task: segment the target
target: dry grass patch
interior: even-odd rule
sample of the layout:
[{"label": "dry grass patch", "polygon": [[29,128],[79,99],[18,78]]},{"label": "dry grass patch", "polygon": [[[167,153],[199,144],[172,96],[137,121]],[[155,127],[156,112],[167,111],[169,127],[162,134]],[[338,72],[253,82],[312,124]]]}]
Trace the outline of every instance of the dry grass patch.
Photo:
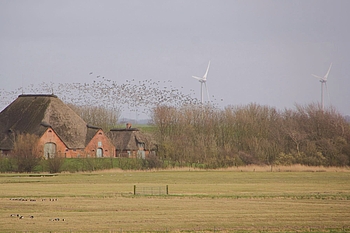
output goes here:
[{"label": "dry grass patch", "polygon": [[[197,171],[115,172],[60,174],[55,177],[27,177],[7,175],[0,176],[0,224],[2,232],[22,232],[26,231],[39,232],[145,232],[175,232],[188,231],[207,232],[211,231],[238,232],[264,231],[269,232],[330,232],[346,232],[350,227],[350,172],[235,172],[223,170],[221,171]],[[133,185],[152,186],[169,185],[170,196],[152,196],[132,195]],[[25,218],[11,217],[11,214],[24,216]],[[19,200],[22,196],[27,201]],[[59,221],[52,221],[59,218]]]},{"label": "dry grass patch", "polygon": [[[15,203],[0,199],[1,205],[3,207],[1,225],[4,231],[53,231],[57,232],[78,231],[117,231],[121,229],[125,231],[168,231],[197,231],[211,229],[231,231],[240,230],[285,230],[296,229],[301,230],[311,228],[315,229],[338,228],[349,226],[350,210],[350,205],[346,202],[338,200],[286,200],[270,199],[266,200],[260,199],[209,199],[177,198],[149,198],[145,197],[137,198],[115,197],[117,198],[61,198],[57,202]],[[9,216],[16,211],[26,218],[22,219]],[[52,221],[58,217],[61,221]],[[30,219],[31,214],[34,218]]]}]

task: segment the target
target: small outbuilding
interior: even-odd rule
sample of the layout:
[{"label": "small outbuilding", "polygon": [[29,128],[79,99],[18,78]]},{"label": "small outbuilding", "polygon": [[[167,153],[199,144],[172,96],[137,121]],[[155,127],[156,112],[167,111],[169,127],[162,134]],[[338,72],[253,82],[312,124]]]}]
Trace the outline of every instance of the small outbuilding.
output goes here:
[{"label": "small outbuilding", "polygon": [[149,135],[140,131],[139,129],[131,127],[131,124],[127,123],[126,128],[118,129],[111,129],[107,134],[116,149],[116,157],[120,157],[137,158],[145,159],[151,155],[155,155],[156,151],[156,145],[153,140],[153,138]]}]

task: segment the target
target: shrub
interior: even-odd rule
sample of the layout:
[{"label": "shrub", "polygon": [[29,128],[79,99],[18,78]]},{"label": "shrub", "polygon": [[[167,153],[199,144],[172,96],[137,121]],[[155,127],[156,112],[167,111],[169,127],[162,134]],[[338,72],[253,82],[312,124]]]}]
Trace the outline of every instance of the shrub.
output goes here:
[{"label": "shrub", "polygon": [[48,169],[50,173],[57,173],[61,172],[61,169],[64,163],[65,158],[60,156],[55,156],[52,158],[48,158],[47,162],[48,164]]},{"label": "shrub", "polygon": [[14,168],[13,166],[13,162],[10,158],[4,157],[0,157],[0,171],[1,173],[8,172],[12,172]]},{"label": "shrub", "polygon": [[152,155],[152,154],[148,156],[144,162],[146,162],[145,164],[147,169],[163,168],[163,163],[156,155]]},{"label": "shrub", "polygon": [[35,166],[39,165],[40,161],[42,157],[37,146],[39,138],[35,135],[29,134],[19,134],[21,135],[17,135],[16,140],[14,144],[14,149],[11,153],[11,157],[15,160],[17,167],[16,171],[21,172],[32,172]]}]

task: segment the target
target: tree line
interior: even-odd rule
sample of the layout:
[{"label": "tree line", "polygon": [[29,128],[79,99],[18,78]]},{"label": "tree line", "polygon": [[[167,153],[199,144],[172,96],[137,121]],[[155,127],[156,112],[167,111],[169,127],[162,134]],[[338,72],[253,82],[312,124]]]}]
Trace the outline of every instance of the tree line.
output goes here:
[{"label": "tree line", "polygon": [[283,165],[300,164],[312,166],[348,166],[350,159],[350,125],[345,120],[335,109],[331,108],[324,110],[317,104],[310,104],[305,106],[297,105],[295,110],[287,109],[280,111],[273,107],[259,105],[253,103],[245,106],[229,106],[224,109],[218,109],[212,106],[190,105],[180,107],[166,106],[158,106],[153,109],[152,120],[157,129],[155,135],[158,145],[158,156],[164,160],[172,161],[177,164],[183,165],[194,164],[202,164],[206,167],[213,168],[246,165],[252,164],[263,165]]},{"label": "tree line", "polygon": [[[145,161],[130,162],[123,164],[118,164],[117,167],[133,169],[165,168],[171,166],[193,166],[207,168],[216,168],[247,165],[253,164],[270,166],[299,164],[311,166],[350,166],[350,124],[333,107],[323,110],[318,104],[296,105],[295,109],[287,109],[280,111],[273,107],[259,105],[254,103],[245,106],[229,106],[223,109],[210,105],[192,104],[177,106],[160,105],[152,109],[152,120],[154,127],[153,136],[158,145],[157,157],[149,158]],[[38,136],[24,134],[18,136],[13,150],[9,158],[1,158],[0,167],[1,172],[15,171],[20,172],[30,172],[43,163],[42,156],[33,145],[37,144]],[[116,110],[90,106],[78,106],[69,104],[72,109],[85,120],[106,130],[116,125],[120,112]],[[91,159],[81,165],[73,166],[76,171],[87,169],[95,169],[117,166],[107,161],[103,162],[103,166],[99,166],[100,162]],[[45,162],[45,171],[58,172],[64,167],[65,159],[58,156]]]}]

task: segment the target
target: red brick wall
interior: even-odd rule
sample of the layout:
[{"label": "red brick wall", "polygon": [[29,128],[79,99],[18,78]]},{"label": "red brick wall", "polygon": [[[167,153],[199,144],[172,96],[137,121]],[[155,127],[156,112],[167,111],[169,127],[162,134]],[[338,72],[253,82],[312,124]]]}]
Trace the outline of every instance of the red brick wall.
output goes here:
[{"label": "red brick wall", "polygon": [[[130,151],[130,155],[127,150],[123,151],[116,151],[116,157],[122,157],[133,158],[137,158],[137,155],[138,151]],[[148,158],[150,156],[151,152],[152,151],[146,150],[145,151],[145,158]],[[140,150],[145,150],[142,148],[140,148]]]},{"label": "red brick wall", "polygon": [[67,147],[52,129],[53,128],[48,128],[39,140],[39,150],[42,154],[43,158],[44,156],[44,147],[45,143],[50,142],[55,143],[56,145],[56,151],[60,156],[64,156],[64,155],[67,151]]},{"label": "red brick wall", "polygon": [[46,142],[51,142],[56,144],[56,148],[57,156],[68,158],[84,158],[88,156],[95,157],[98,146],[98,141],[102,142],[103,153],[105,157],[112,155],[114,157],[115,148],[110,146],[111,145],[109,141],[101,130],[102,135],[98,132],[88,145],[86,148],[82,148],[68,149],[61,139],[58,136],[51,128],[48,128],[39,141],[39,149],[44,157],[44,146]]},{"label": "red brick wall", "polygon": [[51,128],[48,128],[42,136],[39,141],[39,150],[44,157],[44,147],[45,143],[51,142],[56,144],[56,149],[57,155],[68,158],[91,157],[96,157],[96,152],[98,148],[101,148],[103,152],[103,157],[115,157],[115,148],[109,140],[102,130],[98,130],[96,134],[88,144],[86,148],[74,149],[68,149],[61,139],[58,136]]},{"label": "red brick wall", "polygon": [[88,144],[85,149],[86,154],[91,157],[96,157],[96,152],[99,148],[102,149],[103,153],[103,157],[115,157],[115,148],[108,138],[101,129],[99,130],[98,130],[96,134]]}]

